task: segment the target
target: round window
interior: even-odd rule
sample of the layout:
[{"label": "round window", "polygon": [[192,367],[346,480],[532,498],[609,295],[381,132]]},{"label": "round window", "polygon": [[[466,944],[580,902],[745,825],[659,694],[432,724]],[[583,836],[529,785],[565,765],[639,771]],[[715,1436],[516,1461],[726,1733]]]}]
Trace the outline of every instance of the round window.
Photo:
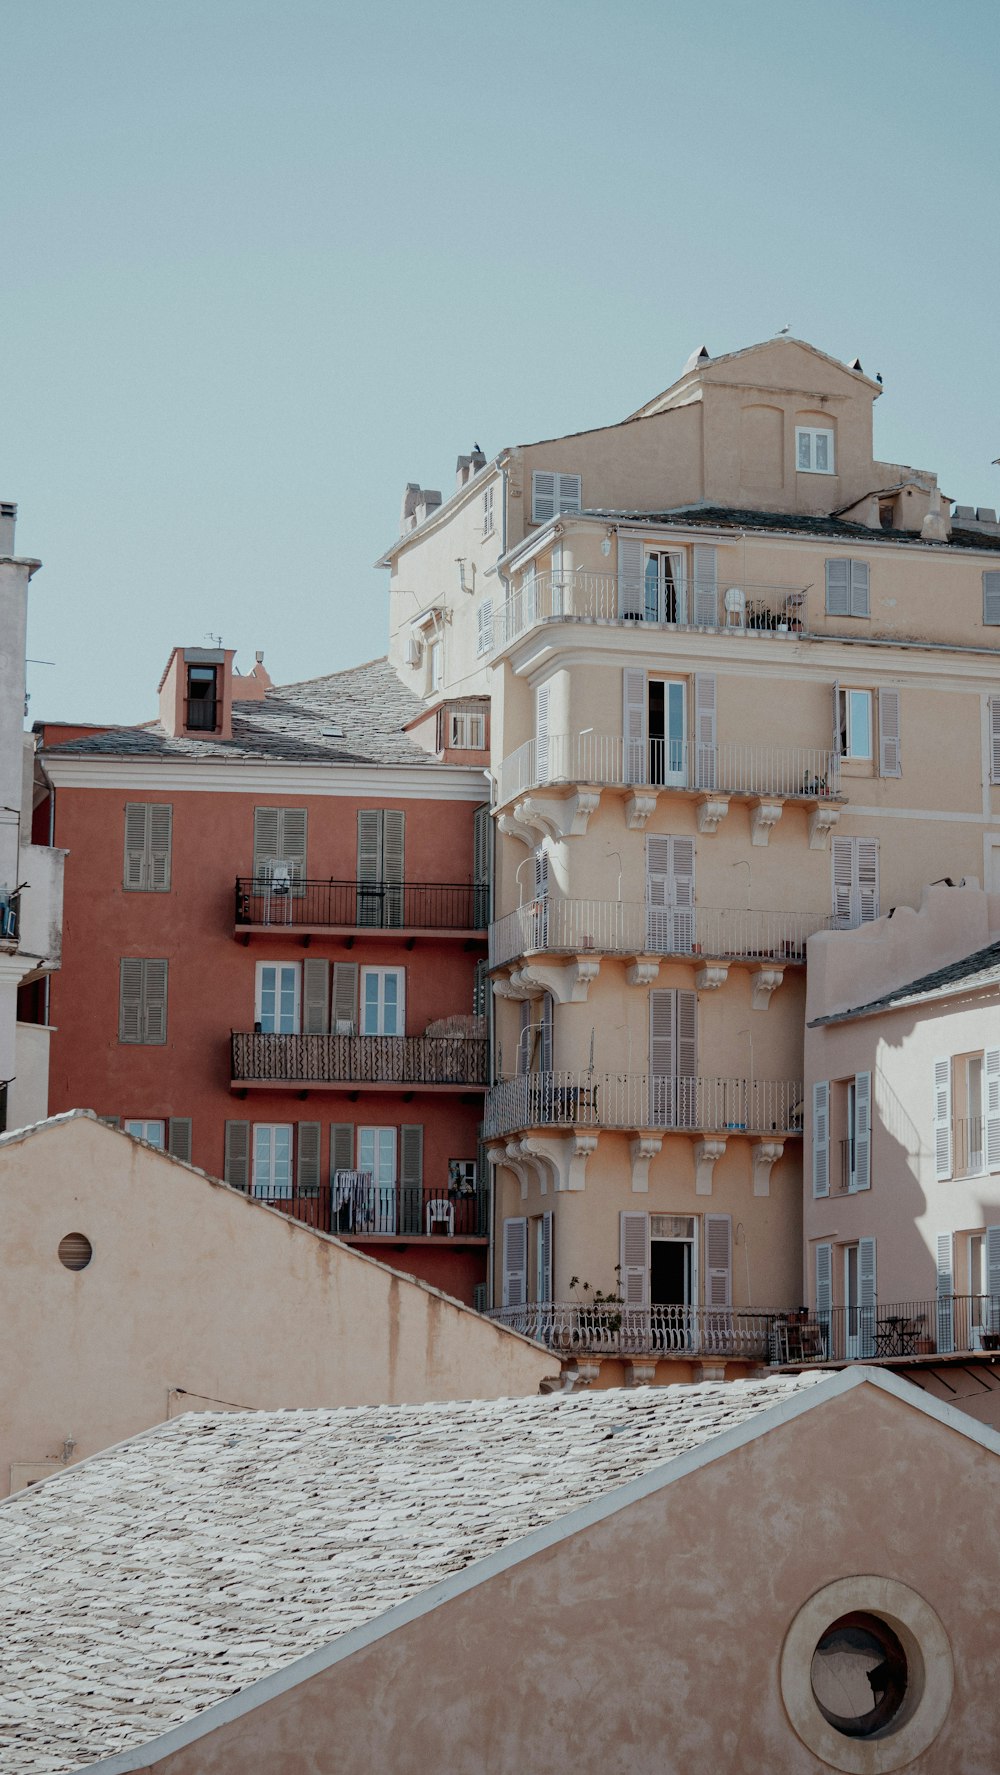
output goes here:
[{"label": "round window", "polygon": [[908,1682],[907,1658],[900,1640],[887,1623],[866,1612],[853,1612],[836,1619],[819,1638],[811,1663],[811,1688],[818,1707],[830,1726],[848,1738],[868,1738],[879,1734],[896,1718],[906,1697]]},{"label": "round window", "polygon": [[70,1233],[62,1238],[58,1247],[58,1256],[61,1263],[69,1270],[78,1271],[87,1267],[92,1258],[93,1252],[91,1244],[87,1237],[81,1233]]}]

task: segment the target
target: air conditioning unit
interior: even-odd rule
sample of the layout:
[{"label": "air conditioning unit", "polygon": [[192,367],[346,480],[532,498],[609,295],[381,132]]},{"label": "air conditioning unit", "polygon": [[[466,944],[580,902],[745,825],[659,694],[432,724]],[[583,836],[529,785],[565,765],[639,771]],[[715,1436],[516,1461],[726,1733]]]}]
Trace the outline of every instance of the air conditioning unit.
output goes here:
[{"label": "air conditioning unit", "polygon": [[271,859],[268,866],[269,884],[271,893],[275,895],[286,895],[291,892],[292,882],[292,866],[286,861],[282,859]]},{"label": "air conditioning unit", "polygon": [[407,638],[405,652],[406,663],[411,667],[417,667],[421,664],[423,646],[421,638],[411,633]]},{"label": "air conditioning unit", "polygon": [[339,1036],[344,1036],[353,1037],[355,1033],[355,1029],[353,1020],[347,1019],[336,1019],[334,1026],[334,1033]]}]

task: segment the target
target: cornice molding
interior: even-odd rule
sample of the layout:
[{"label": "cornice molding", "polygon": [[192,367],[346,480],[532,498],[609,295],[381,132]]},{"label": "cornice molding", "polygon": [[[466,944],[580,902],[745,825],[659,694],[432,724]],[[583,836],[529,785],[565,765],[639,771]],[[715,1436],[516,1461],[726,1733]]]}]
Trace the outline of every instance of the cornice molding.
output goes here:
[{"label": "cornice molding", "polygon": [[41,759],[55,788],[148,790],[152,792],[309,795],[482,803],[489,800],[489,785],[484,770],[469,767],[321,764],[249,759],[218,760],[133,758],[109,755],[72,757],[41,753]]}]

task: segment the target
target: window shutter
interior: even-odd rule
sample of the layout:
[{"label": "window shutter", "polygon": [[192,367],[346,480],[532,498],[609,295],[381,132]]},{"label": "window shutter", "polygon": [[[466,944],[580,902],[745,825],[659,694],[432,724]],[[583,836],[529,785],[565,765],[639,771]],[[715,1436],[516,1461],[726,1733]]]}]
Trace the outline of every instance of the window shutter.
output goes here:
[{"label": "window shutter", "polygon": [[717,549],[716,545],[696,545],[693,549],[693,619],[695,626],[713,628],[718,626]]},{"label": "window shutter", "polygon": [[125,807],[125,825],[123,886],[125,890],[138,891],[146,888],[148,876],[147,865],[147,817],[150,810],[146,804],[127,803]]},{"label": "window shutter", "polygon": [[562,474],[556,476],[556,509],[558,513],[574,513],[581,511],[582,481],[580,475]]},{"label": "window shutter", "polygon": [[554,474],[535,470],[532,474],[532,522],[537,523],[547,522],[554,517],[556,504],[556,478]]},{"label": "window shutter", "polygon": [[473,878],[476,891],[476,904],[474,910],[474,923],[477,928],[485,927],[489,921],[490,911],[490,890],[492,881],[493,831],[491,812],[489,804],[483,804],[475,809],[473,824]]},{"label": "window shutter", "polygon": [[899,690],[880,687],[878,693],[879,755],[879,774],[883,777],[901,777],[899,698]]},{"label": "window shutter", "polygon": [[504,1307],[520,1308],[524,1306],[526,1298],[527,1232],[527,1220],[523,1217],[514,1217],[503,1220],[503,1284],[502,1303]]},{"label": "window shutter", "polygon": [[627,667],[623,672],[623,722],[625,778],[628,783],[644,783],[648,777],[647,756],[647,677],[645,670]]},{"label": "window shutter", "polygon": [[186,1118],[169,1118],[167,1150],[171,1155],[187,1164],[192,1163],[192,1119]]},{"label": "window shutter", "polygon": [[404,882],[404,844],[405,814],[402,810],[386,809],[383,815],[383,867],[384,879],[388,884],[398,885]]},{"label": "window shutter", "polygon": [[352,1033],[357,1029],[358,964],[336,962],[333,967],[333,999],[332,1020],[334,1033],[346,1033],[339,1025],[349,1025]]},{"label": "window shutter", "polygon": [[729,1307],[732,1303],[731,1273],[732,1269],[732,1221],[730,1215],[708,1214],[705,1219],[706,1275],[706,1289],[705,1304],[710,1307]]},{"label": "window shutter", "polygon": [[140,1043],[143,1039],[142,1021],[144,972],[142,961],[134,958],[123,958],[120,963],[120,992],[119,1041],[125,1043]]},{"label": "window shutter", "polygon": [[[698,997],[694,991],[676,990],[676,1020],[677,1030],[676,1041],[677,1073],[678,1079],[694,1081],[697,1073],[696,1009]],[[688,1087],[693,1094],[694,1086]]]},{"label": "window shutter", "polygon": [[988,701],[990,722],[990,780],[992,784],[1000,784],[1000,697],[990,697]]},{"label": "window shutter", "polygon": [[813,1197],[827,1197],[830,1191],[829,1158],[829,1081],[815,1081],[813,1087],[812,1146]]},{"label": "window shutter", "polygon": [[710,674],[696,673],[694,679],[694,727],[696,752],[695,775],[695,787],[702,789],[715,789],[717,780],[717,710],[716,677]]},{"label": "window shutter", "polygon": [[879,917],[879,855],[877,839],[859,838],[853,842],[856,847],[858,902],[858,923],[874,922]]},{"label": "window shutter", "polygon": [[652,953],[669,953],[671,948],[672,930],[670,855],[670,838],[665,835],[647,835],[646,843],[646,947]]},{"label": "window shutter", "polygon": [[1000,1048],[986,1048],[985,1054],[986,1096],[986,1165],[989,1172],[1000,1170]]},{"label": "window shutter", "polygon": [[321,1127],[319,1123],[305,1122],[297,1124],[297,1187],[300,1194],[317,1195],[320,1182]]},{"label": "window shutter", "polygon": [[874,1354],[877,1287],[876,1268],[876,1241],[874,1237],[863,1237],[858,1240],[858,1354],[861,1359],[869,1358]]},{"label": "window shutter", "polygon": [[546,684],[537,687],[536,694],[536,778],[540,784],[549,781],[549,713],[550,687]]},{"label": "window shutter", "polygon": [[626,536],[619,533],[618,542],[618,608],[620,619],[641,619],[644,613],[644,562],[645,552],[642,540],[638,537]]},{"label": "window shutter", "polygon": [[938,1181],[951,1178],[953,1165],[952,1152],[951,1061],[948,1056],[934,1061],[934,1084],[933,1119],[935,1162],[935,1176]]},{"label": "window shutter", "polygon": [[993,1332],[1000,1331],[1000,1226],[988,1226],[985,1231],[986,1290],[989,1300],[987,1319],[988,1329]]},{"label": "window shutter", "polygon": [[871,1186],[871,1135],[872,1073],[866,1072],[855,1075],[855,1163],[854,1186],[855,1191],[869,1190]]},{"label": "window shutter", "polygon": [[381,810],[362,809],[357,812],[357,882],[368,884],[379,882],[381,873],[382,817]]},{"label": "window shutter", "polygon": [[543,843],[533,852],[534,899],[539,900],[544,900],[548,898],[549,890],[549,855]]},{"label": "window shutter", "polygon": [[553,1069],[553,1001],[551,993],[545,992],[541,1002],[539,1071],[550,1074]]},{"label": "window shutter", "polygon": [[625,1306],[646,1307],[649,1301],[649,1218],[647,1213],[627,1211],[620,1214],[620,1291]]},{"label": "window shutter", "polygon": [[479,607],[477,614],[477,658],[493,650],[493,599],[485,599]]},{"label": "window shutter", "polygon": [[867,618],[870,614],[869,565],[866,561],[853,560],[849,562],[850,572],[850,612],[851,616]]},{"label": "window shutter", "polygon": [[302,1034],[329,1034],[329,964],[325,958],[305,958],[303,965],[303,991]]},{"label": "window shutter", "polygon": [[268,876],[268,867],[271,860],[281,855],[279,848],[279,809],[267,807],[254,809],[254,839],[253,872],[254,877],[259,880]]},{"label": "window shutter", "polygon": [[833,715],[834,749],[835,755],[839,758],[843,757],[846,751],[844,721],[841,699],[841,691],[839,682],[835,681],[833,685]]},{"label": "window shutter", "polygon": [[147,1044],[161,1044],[166,1042],[167,1028],[167,984],[168,964],[166,960],[148,959],[142,965],[144,970],[143,993],[143,1034],[140,1039]]},{"label": "window shutter", "polygon": [[653,989],[649,995],[650,1019],[650,1073],[656,1077],[672,1080],[676,1077],[674,1030],[675,1020],[675,989]]},{"label": "window shutter", "polygon": [[827,1242],[815,1245],[815,1304],[817,1315],[829,1315],[832,1309],[832,1245]]},{"label": "window shutter", "polygon": [[837,925],[848,926],[853,922],[852,892],[854,876],[854,844],[850,838],[833,836],[831,841],[832,853],[832,873],[833,915]]},{"label": "window shutter", "polygon": [[983,572],[983,625],[1000,625],[1000,571],[988,570]]},{"label": "window shutter", "polygon": [[693,837],[675,836],[670,839],[670,894],[672,934],[671,949],[678,953],[690,953],[693,949],[695,934],[694,886],[695,844]]},{"label": "window shutter", "polygon": [[226,1121],[225,1126],[225,1142],[224,1173],[225,1181],[232,1186],[246,1192],[249,1184],[249,1162],[250,1124],[246,1121]]},{"label": "window shutter", "polygon": [[948,1354],[954,1351],[953,1297],[954,1293],[953,1238],[951,1231],[937,1234],[936,1243],[936,1345],[938,1354]]},{"label": "window shutter", "polygon": [[539,1303],[550,1303],[553,1297],[552,1284],[552,1230],[553,1216],[551,1211],[542,1215],[539,1224],[537,1299]]},{"label": "window shutter", "polygon": [[424,1129],[416,1125],[399,1129],[400,1170],[399,1181],[413,1189],[422,1189],[424,1181]]},{"label": "window shutter", "polygon": [[148,831],[149,835],[147,884],[150,890],[162,892],[169,890],[171,882],[172,840],[172,804],[151,804],[148,809]]},{"label": "window shutter", "polygon": [[833,616],[848,616],[851,612],[851,562],[846,559],[827,559],[826,564],[826,614]]},{"label": "window shutter", "polygon": [[354,1169],[354,1140],[355,1130],[353,1124],[336,1124],[331,1126],[330,1135],[330,1160],[331,1182],[335,1181],[336,1172],[348,1172]]},{"label": "window shutter", "polygon": [[307,815],[304,809],[285,808],[278,810],[280,816],[279,827],[280,849],[276,854],[289,863],[293,882],[298,883],[306,876],[306,851]]}]

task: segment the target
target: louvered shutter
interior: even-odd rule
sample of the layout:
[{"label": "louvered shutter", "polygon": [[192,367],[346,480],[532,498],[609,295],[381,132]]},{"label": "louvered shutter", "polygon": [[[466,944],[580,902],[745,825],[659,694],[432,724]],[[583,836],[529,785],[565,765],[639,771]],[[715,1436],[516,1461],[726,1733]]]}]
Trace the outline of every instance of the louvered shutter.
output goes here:
[{"label": "louvered shutter", "polygon": [[333,967],[332,1022],[334,1034],[355,1033],[357,1026],[358,968],[357,963],[344,963],[336,962]]},{"label": "louvered shutter", "polygon": [[830,1192],[829,1153],[829,1081],[815,1081],[813,1085],[812,1128],[812,1168],[814,1197],[827,1197]]},{"label": "louvered shutter", "polygon": [[986,1048],[985,1053],[986,1102],[986,1138],[985,1145],[986,1167],[989,1172],[1000,1170],[1000,1048]]},{"label": "louvered shutter", "polygon": [[126,890],[137,891],[146,889],[148,876],[147,867],[147,825],[149,809],[146,804],[130,803],[125,805],[125,824],[123,886]]},{"label": "louvered shutter", "polygon": [[671,948],[674,953],[690,953],[693,949],[695,934],[694,888],[695,846],[694,839],[686,836],[675,836],[670,839],[670,889],[672,936]]},{"label": "louvered shutter", "polygon": [[628,667],[623,670],[623,723],[625,780],[629,783],[644,783],[648,777],[647,756],[647,676],[644,670]]},{"label": "louvered shutter", "polygon": [[696,756],[695,769],[695,786],[700,789],[714,789],[717,784],[717,710],[716,677],[710,674],[696,673],[694,679],[694,725]]},{"label": "louvered shutter", "polygon": [[297,885],[304,879],[306,871],[307,814],[305,809],[284,808],[279,810],[279,835],[280,849],[276,854],[289,864],[292,881]]},{"label": "louvered shutter", "polygon": [[474,898],[473,924],[476,929],[485,928],[489,922],[492,878],[493,834],[491,811],[487,803],[475,809],[473,824],[473,864]]},{"label": "louvered shutter", "polygon": [[877,1285],[876,1268],[876,1241],[874,1237],[864,1237],[858,1240],[858,1354],[861,1359],[870,1358],[874,1353]]},{"label": "louvered shutter", "polygon": [[879,917],[879,860],[878,839],[859,838],[853,841],[856,849],[858,923],[874,922]]},{"label": "louvered shutter", "polygon": [[279,808],[262,807],[254,809],[254,838],[253,873],[256,880],[268,879],[271,860],[279,856]]},{"label": "louvered shutter", "polygon": [[537,687],[536,694],[536,777],[539,784],[545,784],[549,778],[549,714],[550,688],[547,684]]},{"label": "louvered shutter", "polygon": [[832,1308],[832,1246],[828,1243],[822,1243],[815,1246],[815,1303],[817,1315],[827,1315],[827,1321]]},{"label": "louvered shutter", "polygon": [[650,953],[669,953],[672,935],[671,900],[671,841],[667,835],[647,835],[646,842],[646,946]]},{"label": "louvered shutter", "polygon": [[424,1130],[422,1125],[403,1125],[400,1132],[400,1179],[404,1186],[421,1189],[423,1182],[423,1150]]},{"label": "louvered shutter", "polygon": [[151,891],[165,892],[169,890],[171,882],[172,840],[172,804],[151,804],[148,809],[148,862],[147,885]]},{"label": "louvered shutter", "polygon": [[348,1172],[354,1169],[354,1144],[355,1130],[353,1124],[333,1124],[330,1130],[330,1160],[331,1182],[335,1182],[337,1172]]},{"label": "louvered shutter", "polygon": [[531,1008],[528,999],[521,999],[520,1004],[520,1025],[517,1052],[517,1073],[522,1076],[530,1071],[531,1061]]},{"label": "louvered shutter", "polygon": [[655,989],[649,993],[650,1034],[649,1039],[650,1117],[654,1125],[676,1125],[678,1105],[676,1031],[676,994],[674,989]]},{"label": "louvered shutter", "polygon": [[850,570],[850,615],[857,617],[869,617],[870,611],[869,566],[867,562],[852,559],[849,564]]},{"label": "louvered shutter", "polygon": [[539,1070],[545,1073],[551,1073],[553,1069],[553,999],[551,994],[546,992],[541,1000]]},{"label": "louvered shutter", "polygon": [[534,876],[534,899],[539,900],[544,900],[548,898],[549,890],[549,855],[543,844],[533,852]]},{"label": "louvered shutter", "polygon": [[357,897],[357,921],[359,925],[376,927],[381,925],[383,920],[382,865],[382,829],[383,815],[381,810],[360,809],[357,815],[357,856],[356,877],[359,889]]},{"label": "louvered shutter", "polygon": [[988,701],[990,734],[990,780],[992,784],[1000,784],[1000,697],[990,697]]},{"label": "louvered shutter", "polygon": [[900,726],[900,700],[898,690],[880,686],[878,693],[879,753],[879,774],[883,777],[901,777]]},{"label": "louvered shutter", "polygon": [[400,926],[404,919],[404,908],[403,903],[405,814],[402,810],[386,809],[383,814],[382,831],[382,864],[385,887],[385,901],[384,922],[386,926]]},{"label": "louvered shutter", "polygon": [[329,1014],[329,964],[325,958],[305,958],[303,965],[303,1003],[302,1034],[328,1034],[330,1029]]},{"label": "louvered shutter", "polygon": [[827,559],[826,564],[826,613],[832,616],[848,616],[851,612],[851,562],[846,559]]},{"label": "louvered shutter", "polygon": [[987,1329],[996,1334],[1000,1329],[1000,1226],[988,1226],[985,1231],[986,1292],[989,1298],[986,1316]]},{"label": "louvered shutter", "polygon": [[936,1345],[938,1354],[948,1354],[954,1352],[954,1301],[953,1236],[951,1231],[937,1234],[936,1243]]},{"label": "louvered shutter", "polygon": [[542,471],[533,471],[532,476],[532,523],[546,523],[554,517],[556,506],[556,478],[554,474]]},{"label": "louvered shutter", "polygon": [[717,547],[713,544],[697,545],[693,549],[693,621],[696,627],[718,627]]},{"label": "louvered shutter", "polygon": [[143,1033],[141,1040],[147,1044],[161,1044],[166,1042],[167,1028],[167,985],[168,965],[166,960],[150,959],[143,963],[144,974],[143,991]]},{"label": "louvered shutter", "polygon": [[624,1305],[632,1307],[646,1307],[649,1300],[649,1218],[646,1213],[629,1211],[620,1213],[620,1290]]},{"label": "louvered shutter", "polygon": [[834,836],[831,841],[833,912],[835,922],[841,926],[850,926],[853,922],[854,844],[850,838]]},{"label": "louvered shutter", "polygon": [[846,749],[844,723],[844,717],[841,700],[841,690],[839,682],[835,681],[833,685],[833,718],[834,752],[839,759],[844,756]]},{"label": "louvered shutter", "polygon": [[296,1180],[298,1192],[303,1195],[314,1196],[318,1194],[320,1179],[321,1124],[312,1122],[298,1123],[297,1134],[297,1173]]},{"label": "louvered shutter", "polygon": [[856,1191],[868,1190],[871,1186],[871,1134],[872,1076],[869,1071],[855,1075],[855,1130],[854,1137],[855,1159],[853,1187]]},{"label": "louvered shutter", "polygon": [[520,1308],[524,1306],[526,1298],[527,1238],[527,1220],[523,1217],[513,1217],[504,1220],[502,1249],[503,1283],[502,1303],[504,1307]]},{"label": "louvered shutter", "polygon": [[538,1229],[538,1256],[537,1299],[540,1304],[550,1303],[553,1297],[552,1284],[552,1234],[553,1216],[551,1212],[546,1212],[540,1218]]},{"label": "louvered shutter", "polygon": [[477,658],[491,652],[493,645],[493,599],[485,599],[478,609],[477,618]]},{"label": "louvered shutter", "polygon": [[992,626],[1000,623],[1000,571],[988,570],[983,572],[983,624]]},{"label": "louvered shutter", "polygon": [[225,1128],[224,1176],[226,1182],[236,1188],[246,1192],[249,1184],[250,1123],[246,1121],[226,1121]]},{"label": "louvered shutter", "polygon": [[171,1155],[187,1164],[192,1163],[192,1121],[190,1117],[179,1118],[173,1117],[168,1119],[168,1135],[167,1150]]},{"label": "louvered shutter", "polygon": [[556,475],[556,505],[557,513],[569,514],[581,511],[582,481],[580,475],[566,474]]},{"label": "louvered shutter", "polygon": [[676,1040],[677,1074],[680,1079],[693,1082],[697,1073],[697,1054],[696,1021],[697,996],[694,991],[676,990]]},{"label": "louvered shutter", "polygon": [[953,1168],[952,1147],[952,1118],[951,1095],[952,1065],[950,1057],[944,1057],[934,1061],[933,1108],[933,1119],[935,1162],[935,1174],[937,1181],[951,1178]]},{"label": "louvered shutter", "polygon": [[707,1214],[705,1219],[706,1281],[705,1304],[710,1307],[729,1307],[732,1303],[732,1221],[729,1215]]},{"label": "louvered shutter", "polygon": [[643,541],[637,537],[625,536],[619,533],[618,542],[618,609],[620,618],[627,620],[642,619],[644,612],[644,567],[645,551]]},{"label": "louvered shutter", "polygon": [[141,1043],[143,1039],[143,996],[144,972],[142,960],[125,958],[120,961],[120,994],[119,1041],[125,1043]]}]

